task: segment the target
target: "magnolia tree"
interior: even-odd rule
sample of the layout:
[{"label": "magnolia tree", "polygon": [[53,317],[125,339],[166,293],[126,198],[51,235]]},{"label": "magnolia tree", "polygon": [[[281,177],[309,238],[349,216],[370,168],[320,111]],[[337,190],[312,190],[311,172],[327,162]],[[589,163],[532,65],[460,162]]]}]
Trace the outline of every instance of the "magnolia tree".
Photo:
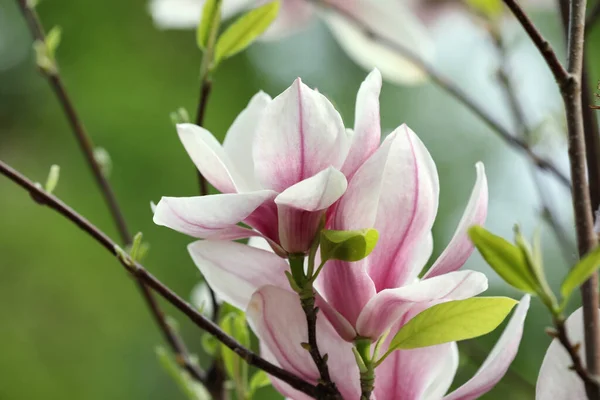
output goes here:
[{"label": "magnolia tree", "polygon": [[[593,214],[600,200],[598,129],[583,67],[586,12],[586,0],[561,0],[558,5],[567,36],[568,65],[564,66],[521,6],[512,0],[471,0],[464,3],[424,1],[316,0],[249,1],[237,0],[153,0],[149,7],[158,27],[197,29],[197,44],[203,52],[197,115],[193,124],[183,108],[171,115],[181,142],[198,171],[200,193],[195,197],[163,197],[152,207],[154,223],[199,239],[188,245],[189,254],[206,280],[193,291],[192,306],[139,264],[146,249],[140,233],[131,237],[107,179],[103,154],[95,150],[62,81],[55,56],[61,32],[55,27],[46,34],[37,16],[35,1],[17,1],[33,35],[38,67],[56,92],[122,237],[118,244],[52,194],[58,180],[58,167],[53,165],[45,185],[36,184],[0,160],[0,172],[30,193],[33,200],[62,214],[108,250],[134,278],[170,349],[160,348],[157,355],[190,399],[250,399],[263,386],[270,385],[289,399],[476,399],[488,392],[504,377],[519,348],[531,296],[536,296],[547,309],[554,326],[547,331],[554,338],[541,365],[536,394],[539,399],[600,399],[600,335],[597,270],[600,260]],[[580,260],[572,265],[556,295],[546,280],[538,235],[530,242],[515,228],[514,245],[483,228],[488,208],[488,184],[483,163],[474,165],[473,188],[455,233],[439,257],[426,269],[433,250],[432,229],[438,208],[440,186],[435,162],[416,132],[403,124],[384,137],[381,130],[379,97],[383,79],[399,84],[416,84],[429,78],[491,126],[511,146],[528,156],[533,168],[547,171],[572,194]],[[501,51],[506,51],[501,25],[516,17],[553,74],[564,100],[571,170],[569,176],[530,149],[528,129],[507,69],[498,74],[519,130],[512,133],[430,64],[433,47],[428,30],[446,15],[459,13],[471,17]],[[315,16],[323,19],[349,56],[369,71],[357,94],[354,125],[348,128],[329,99],[297,78],[285,91],[272,97],[262,91],[253,96],[231,125],[222,144],[202,124],[213,86],[212,75],[221,64],[256,40],[274,40],[302,29]],[[476,374],[464,384],[450,391],[459,363],[457,342],[486,334],[497,328],[511,314],[502,334]],[[213,358],[209,368],[201,368],[159,306],[157,295],[173,305],[205,332],[204,349]],[[489,286],[484,273],[461,269],[475,248],[499,276],[524,294],[520,299],[480,296]],[[564,313],[570,299],[580,287],[584,306],[567,318]],[[552,222],[548,225],[561,239],[564,228]],[[600,13],[597,6],[588,19],[593,24]],[[549,221],[556,221],[550,208],[543,206]],[[208,182],[221,193],[208,196]],[[225,29],[220,23],[224,18],[233,18]],[[532,2],[527,7],[553,7]],[[256,349],[251,334],[259,340]]]}]

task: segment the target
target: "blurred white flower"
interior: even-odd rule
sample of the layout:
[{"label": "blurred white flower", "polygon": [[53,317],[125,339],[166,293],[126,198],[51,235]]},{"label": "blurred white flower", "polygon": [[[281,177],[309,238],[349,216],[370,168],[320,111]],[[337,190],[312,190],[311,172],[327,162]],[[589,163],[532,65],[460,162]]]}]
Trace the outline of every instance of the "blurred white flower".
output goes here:
[{"label": "blurred white flower", "polygon": [[[191,302],[206,318],[212,319],[214,314],[214,307],[212,297],[208,285],[204,282],[200,282],[192,289],[191,296]],[[215,292],[216,299],[218,304],[223,302]]]}]

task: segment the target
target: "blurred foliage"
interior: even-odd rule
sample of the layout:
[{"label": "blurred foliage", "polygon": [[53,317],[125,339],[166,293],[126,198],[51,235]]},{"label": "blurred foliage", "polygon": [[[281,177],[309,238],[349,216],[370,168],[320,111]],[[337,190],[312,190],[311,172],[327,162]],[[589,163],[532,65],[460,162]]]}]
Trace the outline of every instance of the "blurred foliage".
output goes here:
[{"label": "blurred foliage", "polygon": [[[109,254],[62,217],[31,202],[28,196],[5,179],[0,180],[0,399],[184,399],[174,382],[161,369],[153,350],[162,340],[133,283]],[[191,239],[153,224],[149,204],[164,195],[185,196],[197,193],[195,172],[175,133],[168,114],[180,107],[195,111],[200,60],[193,31],[159,31],[153,26],[144,1],[43,0],[38,8],[46,27],[62,26],[62,40],[56,55],[67,87],[96,145],[106,149],[113,163],[110,179],[133,232],[143,231],[152,248],[144,265],[185,298],[201,277],[184,248]],[[536,212],[536,195],[526,172],[526,163],[473,116],[434,86],[398,87],[385,84],[382,96],[382,119],[385,133],[405,121],[420,135],[432,153],[440,173],[441,192],[440,207],[434,233],[435,255],[441,252],[457,224],[475,178],[474,163],[484,161],[490,184],[490,214],[487,227],[507,237],[516,221],[529,231],[541,222]],[[51,164],[61,165],[61,178],[55,193],[115,238],[114,227],[52,92],[35,69],[30,37],[13,0],[0,0],[0,157],[36,181],[44,182]],[[366,73],[350,62],[320,23],[307,32],[279,43],[261,43],[223,63],[214,79],[214,92],[207,109],[207,128],[222,138],[231,122],[255,92],[264,90],[273,96],[282,91],[298,75],[330,97],[351,127],[356,90]],[[484,398],[532,398],[532,386],[549,340],[543,329],[550,321],[539,302],[533,300],[520,353],[506,379]],[[459,64],[446,69],[501,119],[504,115],[499,94],[480,87],[461,57],[475,50],[467,42],[452,50]],[[472,376],[499,334],[500,330],[479,340],[465,342],[459,347],[465,352],[456,384]],[[542,235],[551,286],[556,287],[567,268],[546,226]],[[468,266],[490,274],[492,294],[518,295],[495,277],[492,271],[475,255]],[[588,44],[593,82],[600,76],[600,29],[594,30]],[[179,321],[190,348],[200,353],[202,335],[174,311],[166,307]],[[556,16],[536,19],[555,44],[563,46]],[[571,222],[569,202],[563,194],[555,206],[567,224]],[[270,389],[261,389],[258,398],[269,398]],[[564,161],[564,142],[558,134],[559,149]],[[485,70],[479,74],[489,78],[494,71]]]}]

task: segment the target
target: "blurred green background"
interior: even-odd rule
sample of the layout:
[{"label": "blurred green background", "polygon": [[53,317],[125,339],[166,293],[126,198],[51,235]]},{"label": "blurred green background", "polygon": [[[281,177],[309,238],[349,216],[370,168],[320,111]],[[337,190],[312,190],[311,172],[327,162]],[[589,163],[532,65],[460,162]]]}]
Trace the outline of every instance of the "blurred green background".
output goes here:
[{"label": "blurred green background", "polygon": [[[105,250],[57,214],[33,203],[26,194],[6,179],[0,178],[0,399],[181,399],[185,398],[156,361],[154,347],[163,342],[131,279]],[[144,1],[93,1],[43,0],[38,9],[46,27],[60,25],[64,30],[58,57],[65,83],[96,145],[106,148],[114,162],[110,179],[132,230],[143,231],[152,248],[144,265],[186,299],[201,277],[185,251],[189,238],[153,224],[149,203],[164,195],[193,196],[197,190],[194,170],[177,138],[168,114],[179,106],[195,110],[200,57],[192,31],[160,31],[153,26]],[[540,222],[538,201],[525,160],[496,137],[478,119],[430,83],[410,88],[385,84],[382,95],[382,123],[386,133],[406,121],[423,139],[437,164],[441,183],[440,209],[434,231],[435,255],[442,251],[457,224],[475,178],[474,162],[484,160],[490,184],[490,211],[487,227],[509,237],[513,223],[520,222],[528,235],[538,226],[542,227],[547,265],[554,287],[568,267],[547,227]],[[36,181],[44,181],[51,163],[62,166],[57,195],[116,239],[117,234],[57,102],[46,81],[37,74],[30,49],[31,39],[13,0],[0,0],[0,158]],[[206,127],[220,137],[255,92],[262,90],[276,96],[298,76],[327,95],[340,110],[348,126],[352,125],[355,93],[366,73],[348,59],[321,23],[314,23],[309,31],[277,43],[260,43],[222,65],[215,78],[214,91],[207,110]],[[552,115],[552,126],[544,125],[535,149],[566,169],[566,154],[559,98],[548,73],[518,28],[509,30],[515,56],[511,62],[532,127]],[[440,45],[438,67],[448,73],[510,128],[508,112],[493,77],[496,63],[487,38],[475,35],[458,23],[448,34],[437,34]],[[543,329],[551,322],[537,300],[533,300],[520,352],[508,375],[486,398],[532,399],[537,372],[549,340]],[[456,383],[464,381],[476,371],[501,330],[460,346],[466,353]],[[550,179],[541,177],[564,224],[571,234],[571,210],[568,195]],[[535,14],[536,21],[559,48],[564,48],[557,17],[553,13]],[[520,295],[505,286],[475,254],[467,265],[490,275],[490,294]],[[591,73],[594,84],[600,76],[600,31],[594,30],[589,40]],[[201,334],[168,306],[168,311],[178,319],[191,350],[201,353]],[[263,389],[259,398],[276,397]]]}]

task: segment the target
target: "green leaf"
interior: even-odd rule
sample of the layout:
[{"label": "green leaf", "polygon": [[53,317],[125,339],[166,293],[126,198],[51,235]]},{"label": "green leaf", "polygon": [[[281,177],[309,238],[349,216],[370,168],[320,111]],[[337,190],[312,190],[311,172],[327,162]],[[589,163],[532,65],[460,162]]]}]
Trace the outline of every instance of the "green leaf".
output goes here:
[{"label": "green leaf", "polygon": [[198,27],[196,38],[198,47],[203,50],[207,49],[211,35],[216,34],[215,32],[220,24],[221,16],[221,0],[206,0],[203,8],[201,20]]},{"label": "green leaf", "polygon": [[502,15],[504,11],[503,6],[503,0],[467,0],[467,4],[476,11],[486,17],[492,20],[496,19]]},{"label": "green leaf", "polygon": [[488,264],[509,284],[518,289],[531,294],[537,294],[539,285],[537,284],[537,280],[528,267],[527,262],[521,250],[502,238],[491,233],[482,227],[478,226],[473,226],[468,231],[470,238]]},{"label": "green leaf", "polygon": [[60,174],[60,167],[57,165],[52,165],[50,168],[49,174],[45,185],[45,191],[51,194],[52,194],[56,187],[58,183]]},{"label": "green leaf", "polygon": [[209,334],[203,334],[201,340],[201,344],[204,350],[207,354],[211,356],[215,356],[217,352],[219,347],[219,343],[217,339],[216,338]]},{"label": "green leaf", "polygon": [[217,43],[215,51],[215,64],[219,64],[222,60],[230,57],[245,49],[259,36],[268,28],[272,21],[276,18],[279,11],[280,5],[280,1],[273,1],[255,9],[245,14],[236,21],[222,34]]},{"label": "green leaf", "polygon": [[61,38],[61,30],[60,26],[54,26],[47,34],[45,40],[46,47],[48,56],[51,60],[55,60],[55,54],[57,49],[60,44]]},{"label": "green leaf", "polygon": [[600,247],[597,247],[590,252],[572,268],[565,278],[561,286],[561,295],[566,299],[570,296],[572,292],[587,280],[600,266]]},{"label": "green leaf", "polygon": [[270,385],[270,381],[267,374],[263,370],[258,370],[252,377],[250,381],[249,388],[249,397],[252,397],[258,389]]},{"label": "green leaf", "polygon": [[362,229],[364,230],[348,231],[322,230],[320,240],[321,257],[322,261],[333,259],[353,262],[358,261],[368,256],[375,247],[379,237],[378,231],[374,229]]},{"label": "green leaf", "polygon": [[[244,313],[238,310],[232,310],[223,316],[219,325],[227,333],[233,337],[246,347],[250,347],[250,337]],[[224,365],[229,377],[236,381],[239,379],[240,369],[240,363],[243,362],[239,356],[230,349],[222,345],[221,351]]]},{"label": "green leaf", "polygon": [[492,331],[501,323],[516,304],[516,300],[504,297],[478,297],[463,300],[451,301],[433,306],[418,314],[401,328],[390,343],[390,350],[420,348],[450,342],[468,339],[484,335]]}]

